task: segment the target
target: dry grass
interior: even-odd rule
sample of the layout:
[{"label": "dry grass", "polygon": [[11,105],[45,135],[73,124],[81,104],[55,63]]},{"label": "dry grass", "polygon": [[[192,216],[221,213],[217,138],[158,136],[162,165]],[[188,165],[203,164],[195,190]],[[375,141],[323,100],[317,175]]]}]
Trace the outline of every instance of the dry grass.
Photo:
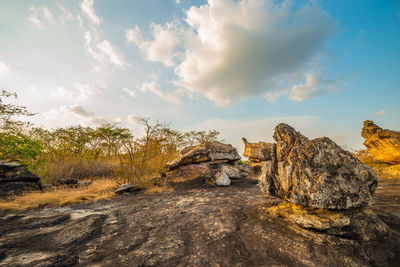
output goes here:
[{"label": "dry grass", "polygon": [[148,188],[143,192],[146,194],[150,194],[165,193],[169,193],[174,191],[172,187],[167,185],[162,185],[164,186],[153,186]]},{"label": "dry grass", "polygon": [[114,190],[118,187],[118,183],[112,180],[105,179],[94,180],[89,186],[72,189],[68,188],[58,188],[52,189],[46,192],[32,192],[24,195],[12,197],[4,200],[0,200],[0,214],[11,212],[16,212],[45,206],[49,206],[53,207],[71,203],[77,203],[89,201],[96,201],[114,196]]}]

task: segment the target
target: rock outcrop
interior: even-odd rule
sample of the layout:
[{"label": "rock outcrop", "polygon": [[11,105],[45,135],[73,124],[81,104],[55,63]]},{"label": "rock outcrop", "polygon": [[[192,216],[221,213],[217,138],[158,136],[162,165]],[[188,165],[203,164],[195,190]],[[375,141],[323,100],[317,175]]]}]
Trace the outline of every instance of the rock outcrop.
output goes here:
[{"label": "rock outcrop", "polygon": [[166,165],[166,170],[164,174],[168,181],[179,182],[191,180],[199,178],[210,181],[219,186],[228,186],[231,184],[231,180],[237,180],[247,176],[251,170],[250,166],[239,162],[240,157],[237,151],[237,149],[230,145],[215,141],[214,142],[210,142],[194,147],[184,148],[181,152],[180,156],[175,160]]},{"label": "rock outcrop", "polygon": [[367,150],[372,157],[379,161],[391,164],[400,164],[400,132],[383,129],[376,125],[373,121],[367,120],[364,124],[361,135],[365,140],[364,145],[366,146]]},{"label": "rock outcrop", "polygon": [[21,193],[26,191],[35,190],[41,190],[40,182],[40,178],[28,171],[26,167],[18,163],[14,163],[1,160],[0,163],[0,196],[7,196]]},{"label": "rock outcrop", "polygon": [[[252,149],[251,155],[268,154],[268,160],[261,162],[261,173],[259,177],[259,185],[262,191],[272,196],[276,196],[294,204],[274,207],[276,208],[270,212],[286,218],[303,227],[340,235],[357,236],[361,239],[368,240],[385,236],[385,227],[376,215],[372,215],[363,208],[373,204],[373,195],[378,184],[376,174],[371,168],[360,161],[349,152],[344,150],[331,140],[325,137],[310,140],[289,125],[281,123],[275,129],[274,138],[277,144],[267,143],[260,146],[261,142],[255,145],[245,142],[245,146]],[[325,216],[310,215],[308,208],[320,210],[319,214]],[[363,219],[369,222],[367,227],[361,223]]]}]

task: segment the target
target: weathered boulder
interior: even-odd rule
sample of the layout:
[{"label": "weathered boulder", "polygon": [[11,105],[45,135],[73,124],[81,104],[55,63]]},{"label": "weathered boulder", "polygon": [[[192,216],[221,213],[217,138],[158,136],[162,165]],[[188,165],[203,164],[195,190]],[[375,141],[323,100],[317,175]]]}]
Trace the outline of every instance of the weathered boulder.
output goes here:
[{"label": "weathered boulder", "polygon": [[400,164],[400,132],[383,129],[376,125],[373,121],[367,120],[364,124],[361,135],[365,140],[364,144],[366,147],[368,152],[377,160],[391,164]]},{"label": "weathered boulder", "polygon": [[275,128],[274,138],[276,142],[276,153],[272,160],[262,166],[262,173],[260,179],[260,186],[263,191],[280,197],[293,203],[305,206],[326,209],[348,209],[368,206],[373,203],[372,197],[377,186],[377,177],[375,172],[368,166],[362,163],[349,152],[344,150],[328,138],[324,137],[310,140],[290,126],[282,123]]},{"label": "weathered boulder", "polygon": [[236,149],[231,145],[215,141],[213,142],[208,142],[204,144],[195,147],[191,149],[185,149],[182,151],[187,152],[182,154],[175,160],[167,164],[166,169],[171,170],[187,165],[205,162],[231,162],[241,159]]},{"label": "weathered boulder", "polygon": [[277,215],[284,218],[290,222],[298,225],[304,228],[352,239],[357,239],[366,241],[381,240],[387,238],[390,234],[388,226],[379,219],[372,209],[355,209],[340,211],[325,210],[316,208],[305,207],[284,201],[279,205],[269,208],[268,212],[273,215]]},{"label": "weathered boulder", "polygon": [[40,190],[41,188],[40,182],[40,178],[36,176],[27,170],[26,166],[22,165],[18,163],[14,163],[1,160],[0,163],[0,196],[8,196],[22,193],[27,191],[36,190]]},{"label": "weathered boulder", "polygon": [[243,137],[242,139],[245,145],[244,153],[243,155],[249,158],[250,161],[255,162],[259,162],[271,160],[274,155],[275,148],[275,144],[271,143],[263,142],[254,143],[250,143]]},{"label": "weathered boulder", "polygon": [[38,183],[41,179],[27,170],[26,166],[23,165],[18,163],[3,161],[5,160],[0,160],[0,183],[11,182],[29,182]]}]

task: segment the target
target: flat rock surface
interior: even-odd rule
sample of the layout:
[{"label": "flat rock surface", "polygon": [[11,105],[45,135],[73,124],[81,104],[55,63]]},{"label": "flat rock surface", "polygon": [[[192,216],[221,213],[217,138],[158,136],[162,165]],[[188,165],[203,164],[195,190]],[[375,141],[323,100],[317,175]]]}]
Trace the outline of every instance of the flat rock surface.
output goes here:
[{"label": "flat rock surface", "polygon": [[147,195],[141,192],[118,196],[112,199],[51,209],[47,208],[0,217],[0,266],[195,266],[397,266],[400,261],[400,179],[384,180],[377,189],[375,211],[378,215],[390,228],[391,235],[387,240],[366,242],[347,239],[303,229],[282,219],[268,215],[264,212],[273,205],[281,202],[276,198],[266,198],[256,185],[248,179],[223,188],[197,183],[181,183],[170,193]]}]

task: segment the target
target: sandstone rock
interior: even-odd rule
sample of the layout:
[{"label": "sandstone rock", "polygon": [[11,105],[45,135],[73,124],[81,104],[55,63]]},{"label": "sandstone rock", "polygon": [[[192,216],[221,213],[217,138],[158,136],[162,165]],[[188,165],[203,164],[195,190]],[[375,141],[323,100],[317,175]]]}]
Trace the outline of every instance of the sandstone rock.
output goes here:
[{"label": "sandstone rock", "polygon": [[60,179],[56,181],[55,185],[58,186],[74,186],[78,185],[78,181],[76,179],[70,178],[66,178],[68,179]]},{"label": "sandstone rock", "polygon": [[181,154],[179,158],[167,164],[166,169],[169,170],[173,170],[182,166],[199,163],[206,162],[226,162],[239,160],[240,158],[237,151],[233,146],[219,142],[215,141],[213,142],[209,142],[205,144],[197,146],[190,150],[186,152],[187,148],[183,150],[187,153]]},{"label": "sandstone rock", "polygon": [[113,193],[118,194],[119,194],[131,192],[140,190],[140,188],[131,184],[121,184],[118,189]]},{"label": "sandstone rock", "polygon": [[270,163],[264,165],[260,182],[261,189],[265,192],[269,192],[293,203],[305,206],[326,209],[348,209],[368,206],[373,203],[372,197],[375,191],[377,184],[377,177],[375,172],[368,166],[362,163],[349,152],[344,150],[328,138],[324,137],[310,140],[298,132],[289,125],[281,123],[275,128],[274,139],[277,141],[276,146],[276,153]]},{"label": "sandstone rock", "polygon": [[400,132],[383,129],[375,125],[373,121],[367,120],[364,124],[361,135],[365,140],[364,144],[366,147],[368,152],[377,160],[391,164],[400,164]]},{"label": "sandstone rock", "polygon": [[275,144],[271,143],[262,142],[254,143],[250,143],[245,139],[247,138],[242,138],[243,141],[245,145],[244,156],[248,157],[250,161],[257,162],[259,162],[271,160],[274,154],[275,148]]},{"label": "sandstone rock", "polygon": [[305,207],[288,202],[284,202],[279,205],[273,207],[267,210],[270,214],[277,215],[284,218],[290,222],[307,229],[315,230],[324,232],[328,234],[340,236],[352,239],[357,239],[366,241],[381,240],[387,238],[390,234],[388,226],[380,220],[374,212],[370,209],[356,209],[341,211],[331,211],[315,208]]}]

